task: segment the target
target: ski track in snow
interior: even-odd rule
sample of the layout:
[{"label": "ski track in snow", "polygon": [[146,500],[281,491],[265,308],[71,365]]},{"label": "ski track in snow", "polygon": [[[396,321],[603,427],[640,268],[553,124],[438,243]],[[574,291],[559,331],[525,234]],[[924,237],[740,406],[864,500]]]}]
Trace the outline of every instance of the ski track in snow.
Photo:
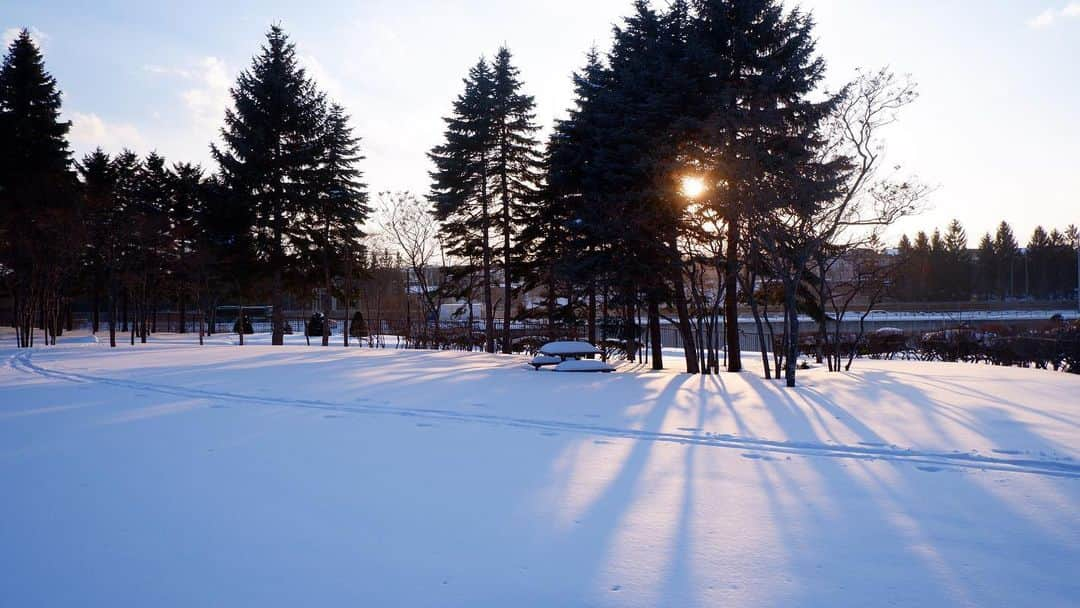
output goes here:
[{"label": "ski track in snow", "polygon": [[[951,469],[988,470],[1023,473],[1054,477],[1080,479],[1080,464],[1064,460],[1012,459],[967,452],[921,451],[865,442],[855,445],[829,444],[749,438],[722,434],[702,433],[700,429],[679,429],[693,432],[683,433],[654,432],[561,421],[514,417],[429,408],[409,408],[363,402],[359,403],[341,404],[319,400],[290,399],[242,394],[157,384],[48,369],[31,361],[32,352],[24,351],[10,356],[8,365],[21,372],[76,383],[92,383],[182,397],[320,410],[329,412],[408,417],[538,430],[545,436],[554,436],[561,432],[644,441],[650,441],[781,454],[909,463],[925,473]],[[742,453],[743,458],[759,461],[777,460],[764,455]],[[1011,454],[1011,450],[994,450],[995,454]],[[428,429],[434,425],[417,424]],[[209,407],[225,407],[220,403]]]}]

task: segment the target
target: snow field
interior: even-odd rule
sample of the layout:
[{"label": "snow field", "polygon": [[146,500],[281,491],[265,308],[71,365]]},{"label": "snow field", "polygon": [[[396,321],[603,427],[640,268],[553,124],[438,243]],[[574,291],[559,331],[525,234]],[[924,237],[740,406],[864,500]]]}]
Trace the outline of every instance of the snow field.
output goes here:
[{"label": "snow field", "polygon": [[113,351],[79,338],[55,348],[0,353],[0,488],[1,605],[189,605],[612,606],[956,606],[1071,606],[1080,600],[1080,378],[1052,372],[960,364],[861,361],[853,374],[804,373],[805,386],[792,392],[750,374],[695,377],[623,364],[616,374],[555,374],[528,368],[526,358],[471,353],[261,346],[230,347],[226,335],[199,349],[188,337],[172,336]]}]

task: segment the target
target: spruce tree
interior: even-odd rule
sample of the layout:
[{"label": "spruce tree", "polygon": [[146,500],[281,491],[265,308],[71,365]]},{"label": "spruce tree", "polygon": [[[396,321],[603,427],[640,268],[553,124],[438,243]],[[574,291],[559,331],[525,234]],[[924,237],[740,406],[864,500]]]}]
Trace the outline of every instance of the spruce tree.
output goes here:
[{"label": "spruce tree", "polygon": [[311,190],[305,181],[317,161],[321,96],[297,61],[294,47],[280,26],[274,25],[269,32],[261,53],[254,58],[250,68],[241,73],[230,92],[234,107],[227,110],[221,135],[224,147],[212,146],[213,155],[220,166],[223,186],[250,208],[255,230],[257,251],[269,274],[273,312],[273,345],[284,344],[284,275],[293,253],[292,242],[302,230],[302,215]]},{"label": "spruce tree", "polygon": [[109,155],[98,148],[93,152],[86,155],[78,165],[83,184],[84,216],[88,230],[87,253],[89,264],[101,281],[106,297],[107,314],[111,347],[116,347],[117,313],[117,285],[122,249],[122,241],[125,237],[124,218],[116,193],[117,177],[113,162]]},{"label": "spruce tree", "polygon": [[46,70],[43,57],[28,30],[23,29],[9,46],[0,69],[0,265],[6,269],[5,279],[14,298],[19,347],[30,346],[33,319],[57,307],[63,285],[63,273],[73,268],[82,226],[78,219],[76,182],[67,138],[71,123],[60,119],[61,93],[54,78]]},{"label": "spruce tree", "polygon": [[729,371],[741,371],[738,330],[737,289],[738,261],[744,218],[774,206],[776,198],[764,185],[770,181],[768,174],[790,176],[798,173],[791,165],[812,155],[813,133],[832,106],[831,100],[816,103],[808,98],[823,78],[824,60],[816,56],[811,18],[797,9],[786,12],[779,0],[693,0],[695,16],[690,45],[692,63],[697,66],[697,78],[704,93],[697,106],[698,142],[704,163],[718,180],[708,202],[726,219],[725,307]]},{"label": "spruce tree", "polygon": [[[445,118],[444,142],[431,150],[428,156],[436,167],[431,173],[432,184],[429,198],[433,204],[435,217],[441,222],[440,232],[447,245],[447,253],[460,261],[480,260],[485,318],[485,351],[495,352],[494,319],[492,285],[493,177],[490,172],[492,159],[494,76],[490,66],[481,58],[464,79],[464,90],[453,103],[451,114]],[[470,275],[477,269],[470,263],[460,270]]]},{"label": "spruce tree", "polygon": [[502,353],[511,354],[511,320],[513,272],[515,261],[512,257],[519,223],[531,219],[530,213],[536,202],[540,188],[542,164],[538,152],[538,142],[535,135],[539,128],[535,123],[535,102],[533,97],[523,93],[518,69],[511,63],[511,52],[505,47],[500,47],[493,66],[490,127],[492,148],[490,174],[499,204],[498,231],[502,237],[503,322]]},{"label": "spruce tree", "polygon": [[[323,313],[329,314],[329,300],[333,291],[333,278],[343,274],[346,256],[361,251],[363,234],[361,226],[369,214],[367,197],[357,164],[363,157],[359,155],[359,140],[353,136],[348,117],[341,106],[334,104],[329,109],[322,121],[317,164],[311,179],[313,202],[305,219],[305,232],[297,238],[305,252],[316,260],[315,266],[320,268],[324,292]],[[323,322],[322,345],[329,346],[329,322]]]},{"label": "spruce tree", "polygon": [[997,271],[999,296],[1003,299],[1015,296],[1015,281],[1016,263],[1019,251],[1019,246],[1010,225],[1006,221],[1002,221],[997,228],[994,239],[994,249],[996,259],[999,265]]},{"label": "spruce tree", "polygon": [[594,343],[598,340],[596,319],[597,293],[608,285],[612,266],[603,262],[607,244],[612,241],[608,232],[613,226],[604,219],[601,186],[606,168],[602,152],[604,103],[611,76],[595,48],[587,53],[585,66],[572,76],[574,87],[574,104],[567,112],[567,118],[557,121],[549,140],[546,158],[546,191],[535,221],[526,225],[523,241],[532,246],[530,257],[534,268],[548,285],[548,315],[554,316],[556,275],[584,285],[587,299],[587,329],[589,340]]},{"label": "spruce tree", "polygon": [[977,275],[976,288],[981,297],[990,299],[996,292],[999,267],[997,256],[992,237],[989,233],[985,233],[981,239],[977,251],[976,269]]},{"label": "spruce tree", "polygon": [[944,236],[944,248],[946,252],[946,264],[945,275],[947,280],[946,291],[949,299],[970,299],[971,285],[971,261],[968,249],[967,235],[959,221],[954,219],[949,225]]},{"label": "spruce tree", "polygon": [[202,227],[199,221],[206,203],[206,186],[202,168],[192,163],[177,163],[172,167],[170,190],[171,197],[168,211],[169,229],[169,265],[174,275],[180,333],[186,333],[186,327],[189,298],[197,302],[200,291],[201,274],[206,262]]}]

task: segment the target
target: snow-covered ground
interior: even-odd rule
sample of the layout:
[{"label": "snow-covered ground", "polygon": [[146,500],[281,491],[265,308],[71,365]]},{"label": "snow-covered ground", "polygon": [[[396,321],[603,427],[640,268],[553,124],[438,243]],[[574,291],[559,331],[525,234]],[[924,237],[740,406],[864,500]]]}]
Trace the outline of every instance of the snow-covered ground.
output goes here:
[{"label": "snow-covered ground", "polygon": [[704,377],[623,365],[616,374],[564,374],[530,369],[526,358],[467,353],[304,347],[302,335],[290,337],[290,347],[231,346],[234,336],[215,336],[205,348],[175,336],[113,351],[76,334],[55,348],[0,352],[0,605],[5,606],[1011,606],[1080,606],[1080,377],[1050,372],[963,364],[861,361],[852,374],[805,371],[801,388],[789,391],[749,373]]}]

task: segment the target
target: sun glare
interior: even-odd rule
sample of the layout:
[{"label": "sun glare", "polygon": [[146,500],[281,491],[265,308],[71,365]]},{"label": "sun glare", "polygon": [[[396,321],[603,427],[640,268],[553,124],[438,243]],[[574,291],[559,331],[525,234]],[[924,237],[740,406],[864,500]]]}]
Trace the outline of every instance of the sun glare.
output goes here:
[{"label": "sun glare", "polygon": [[684,196],[691,199],[696,199],[703,195],[706,190],[706,185],[704,181],[701,177],[689,176],[682,177],[681,191]]}]

